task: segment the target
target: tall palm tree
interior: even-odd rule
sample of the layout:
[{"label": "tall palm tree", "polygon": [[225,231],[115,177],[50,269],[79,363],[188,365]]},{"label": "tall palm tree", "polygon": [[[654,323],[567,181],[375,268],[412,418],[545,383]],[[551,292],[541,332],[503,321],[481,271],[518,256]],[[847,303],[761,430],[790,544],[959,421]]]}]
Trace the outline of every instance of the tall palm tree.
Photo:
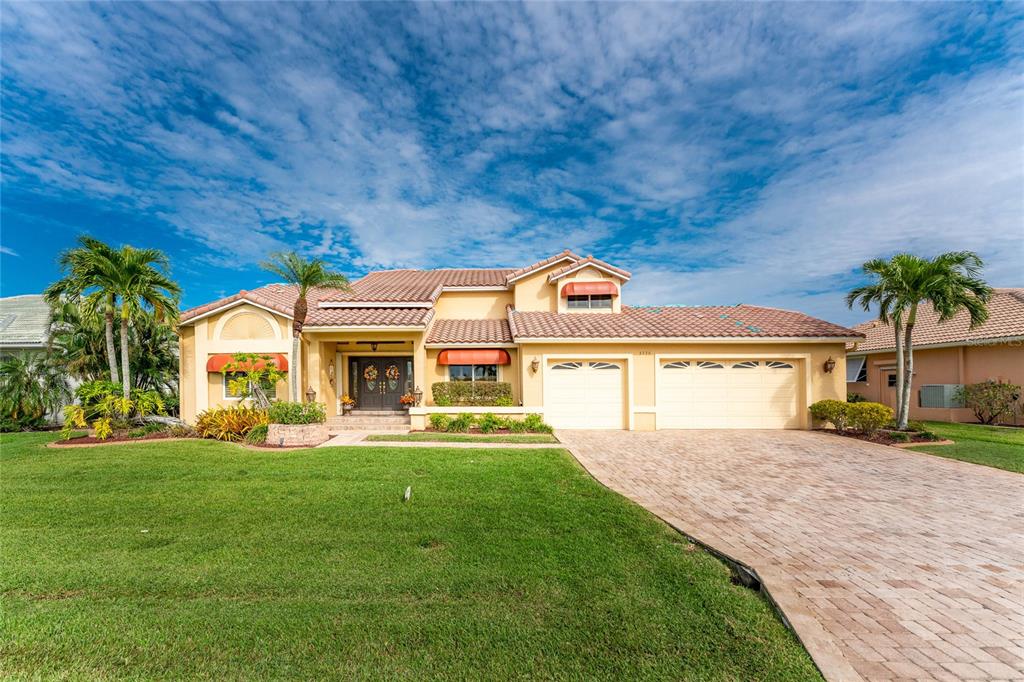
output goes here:
[{"label": "tall palm tree", "polygon": [[866,270],[874,261],[865,264],[865,270],[877,278],[873,284],[853,290],[847,298],[849,306],[860,300],[863,305],[870,305],[869,296],[880,305],[880,318],[884,322],[881,311],[884,305],[887,318],[902,320],[903,328],[902,339],[897,331],[897,351],[902,347],[902,357],[898,356],[898,387],[902,377],[902,390],[898,390],[897,428],[905,429],[908,423],[913,369],[913,333],[919,306],[930,303],[937,314],[940,322],[948,321],[961,312],[968,313],[971,329],[981,324],[988,318],[987,304],[994,291],[979,277],[984,263],[975,253],[967,251],[944,253],[930,260],[909,254],[898,254],[891,259],[889,266],[880,270]]},{"label": "tall palm tree", "polygon": [[102,310],[105,325],[106,352],[111,382],[119,383],[114,337],[114,318],[117,311],[117,297],[116,284],[119,274],[119,255],[117,251],[102,241],[86,235],[78,237],[79,246],[65,251],[60,255],[58,262],[65,275],[59,280],[50,285],[44,292],[45,301],[55,306],[63,299],[82,299],[88,311]]},{"label": "tall palm tree", "polygon": [[349,281],[342,273],[329,270],[326,262],[318,258],[307,260],[293,252],[272,254],[262,265],[264,269],[281,277],[285,282],[297,286],[297,296],[293,310],[293,331],[290,379],[290,391],[293,401],[301,402],[299,379],[300,338],[308,310],[307,295],[311,289],[324,288],[349,290]]},{"label": "tall palm tree", "polygon": [[139,249],[124,245],[118,252],[119,271],[115,283],[115,291],[120,298],[121,326],[120,338],[121,346],[122,389],[124,398],[129,398],[131,387],[129,337],[129,329],[131,321],[150,310],[155,321],[160,322],[166,319],[176,321],[178,313],[178,305],[181,289],[165,272],[169,267],[169,260],[163,252],[156,249]]}]

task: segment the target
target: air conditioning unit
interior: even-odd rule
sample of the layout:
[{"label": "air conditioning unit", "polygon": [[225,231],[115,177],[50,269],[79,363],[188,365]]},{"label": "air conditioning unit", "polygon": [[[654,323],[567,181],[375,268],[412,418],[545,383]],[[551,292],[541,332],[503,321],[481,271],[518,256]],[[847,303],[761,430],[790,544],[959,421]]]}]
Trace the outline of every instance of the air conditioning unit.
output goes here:
[{"label": "air conditioning unit", "polygon": [[958,392],[963,386],[959,384],[932,384],[930,385],[922,385],[919,390],[919,407],[926,408],[963,408],[963,403],[959,399]]}]

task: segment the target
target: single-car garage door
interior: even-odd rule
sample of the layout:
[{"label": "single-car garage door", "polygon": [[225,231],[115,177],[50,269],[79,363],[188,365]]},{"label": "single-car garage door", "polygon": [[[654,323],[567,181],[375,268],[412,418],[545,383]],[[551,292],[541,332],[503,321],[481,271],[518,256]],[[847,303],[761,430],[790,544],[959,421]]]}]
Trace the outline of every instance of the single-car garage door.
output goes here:
[{"label": "single-car garage door", "polygon": [[697,429],[704,428],[747,429],[800,428],[797,393],[799,384],[796,362],[776,360],[744,359],[740,360],[685,360],[661,361],[659,369],[658,384],[657,425],[659,429]]},{"label": "single-car garage door", "polygon": [[623,378],[623,363],[614,361],[582,361],[563,361],[551,363],[546,372],[545,420],[555,428],[570,429],[624,429]]}]

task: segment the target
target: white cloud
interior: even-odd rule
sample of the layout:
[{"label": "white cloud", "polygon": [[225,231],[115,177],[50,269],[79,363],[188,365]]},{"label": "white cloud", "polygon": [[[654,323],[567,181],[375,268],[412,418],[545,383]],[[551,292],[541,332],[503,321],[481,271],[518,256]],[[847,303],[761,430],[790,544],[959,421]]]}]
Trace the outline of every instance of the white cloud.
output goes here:
[{"label": "white cloud", "polygon": [[8,247],[0,245],[0,254],[8,255],[10,256],[19,257],[18,253],[12,249]]}]

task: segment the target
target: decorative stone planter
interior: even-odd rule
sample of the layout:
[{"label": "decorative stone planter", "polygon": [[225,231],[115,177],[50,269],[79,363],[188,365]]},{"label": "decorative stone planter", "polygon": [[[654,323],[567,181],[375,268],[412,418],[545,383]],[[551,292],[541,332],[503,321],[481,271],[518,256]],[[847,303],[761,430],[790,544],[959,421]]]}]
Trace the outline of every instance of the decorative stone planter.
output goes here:
[{"label": "decorative stone planter", "polygon": [[282,446],[286,447],[307,446],[311,447],[321,444],[329,439],[329,431],[326,423],[317,423],[298,425],[269,424],[266,444],[270,446]]}]

